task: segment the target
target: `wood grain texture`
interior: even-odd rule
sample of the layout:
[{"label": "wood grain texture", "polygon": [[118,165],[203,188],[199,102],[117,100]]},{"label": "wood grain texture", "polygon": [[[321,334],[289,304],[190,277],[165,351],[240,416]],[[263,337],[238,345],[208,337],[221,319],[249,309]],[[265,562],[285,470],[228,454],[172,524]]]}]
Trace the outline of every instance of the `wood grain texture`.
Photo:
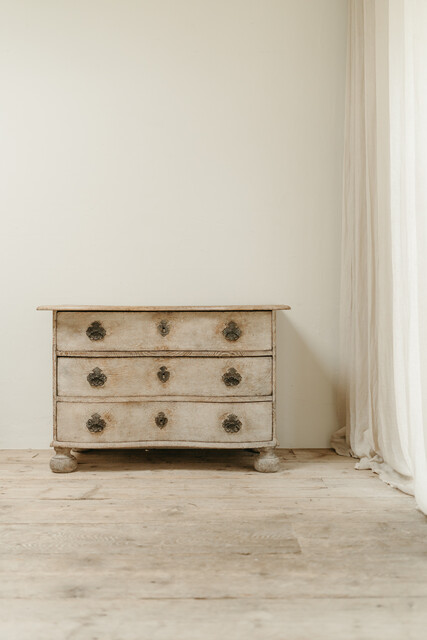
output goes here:
[{"label": "wood grain texture", "polygon": [[[58,640],[58,629],[62,638],[69,640],[168,640],[174,638],[189,640],[218,640],[218,633],[229,640],[343,640],[401,640],[406,637],[412,640],[424,640],[427,604],[427,598],[400,597],[384,599],[380,596],[371,598],[363,596],[351,599],[344,597],[326,598],[272,598],[205,599],[165,598],[158,600],[150,598],[141,600],[124,597],[103,600],[87,596],[84,600],[80,595],[86,593],[84,581],[71,581],[66,599],[52,592],[50,600],[29,600],[7,599],[3,601],[5,613],[1,624],[5,637],[15,640]],[[165,567],[165,581],[170,575]],[[109,580],[114,581],[116,576],[110,574]]]},{"label": "wood grain texture", "polygon": [[[200,403],[172,402],[166,399],[160,402],[96,403],[97,404],[57,402],[57,438],[59,442],[89,443],[117,443],[153,441],[166,444],[170,441],[178,441],[195,444],[205,442],[233,444],[272,440],[272,402],[242,403]],[[236,415],[241,424],[240,431],[228,433],[223,429],[223,421],[230,415]],[[87,427],[87,422],[96,413],[105,423],[105,427],[101,432],[91,433]],[[161,429],[155,422],[160,413],[167,417],[167,424]]]},{"label": "wood grain texture", "polygon": [[[242,351],[253,350],[272,350],[271,311],[237,312],[116,312],[88,311],[86,312],[57,312],[57,349],[61,351],[73,351],[92,350],[101,351],[158,350],[162,351],[175,350],[192,350],[233,351],[237,348]],[[86,330],[94,322],[100,322],[107,333],[102,340],[91,340],[86,334]],[[230,341],[225,338],[223,331],[229,322],[236,322],[243,334],[235,341]],[[169,333],[162,337],[157,327],[161,321],[168,321]]]},{"label": "wood grain texture", "polygon": [[276,474],[262,476],[253,471],[253,453],[219,451],[107,451],[77,455],[81,473],[53,477],[47,466],[51,451],[0,451],[1,506],[0,511],[0,636],[12,640],[95,640],[168,640],[172,638],[218,640],[218,620],[221,634],[232,640],[370,640],[374,638],[392,640],[424,640],[427,621],[427,557],[426,518],[415,509],[414,499],[382,483],[371,471],[355,471],[353,459],[339,457],[328,450],[280,450],[281,470]]},{"label": "wood grain texture", "polygon": [[[117,358],[62,358],[58,359],[58,396],[91,396],[95,397],[116,396],[267,396],[272,394],[272,358],[171,358],[153,357]],[[96,368],[106,377],[101,380],[103,386],[92,386],[87,378]],[[233,370],[241,377],[240,382],[235,386],[226,386],[223,377]]]},{"label": "wood grain texture", "polygon": [[[256,599],[261,583],[264,597],[274,599],[313,598],[313,588],[309,581],[310,570],[318,573],[318,586],[325,598],[340,598],[348,575],[354,576],[346,590],[350,597],[400,598],[396,580],[398,574],[409,582],[404,594],[412,598],[427,597],[426,582],[421,578],[415,581],[412,577],[416,570],[416,557],[409,555],[397,558],[393,565],[393,580],[388,580],[379,562],[373,561],[373,567],[378,573],[373,585],[363,574],[364,568],[359,565],[360,556],[350,553],[341,566],[335,563],[331,553],[321,557],[314,554],[286,553],[284,548],[271,554],[262,553],[262,563],[255,561],[251,554],[240,554],[232,549],[224,549],[220,565],[227,565],[225,572],[218,564],[218,555],[210,556],[204,547],[197,552],[176,554],[171,548],[155,550],[155,542],[151,555],[140,553],[136,564],[132,553],[121,553],[110,546],[104,561],[100,553],[94,560],[92,551],[84,549],[71,553],[59,550],[38,553],[34,545],[31,553],[16,553],[16,547],[9,546],[10,554],[1,558],[8,579],[0,582],[0,602],[6,598],[14,598],[47,600],[55,595],[64,600],[71,599],[73,590],[82,601],[81,593],[95,594],[100,605],[103,600],[122,598],[123,582],[114,580],[113,576],[127,573],[126,592],[128,600],[153,599],[241,599]],[[33,567],[33,578],[24,583],[22,573],[29,575],[29,567]],[[87,564],[86,581],[78,580]],[[132,534],[137,528],[125,527],[124,533]],[[104,523],[102,527],[106,533],[114,529]],[[210,585],[206,578],[207,574],[213,578]],[[200,520],[196,518],[194,524],[201,526]],[[68,527],[76,536],[75,527]],[[83,527],[83,532],[87,535],[88,527]],[[102,574],[110,578],[102,581]],[[360,586],[365,581],[365,592]],[[264,514],[269,520],[273,514]],[[156,522],[159,527],[164,523]],[[169,524],[165,519],[165,528]]]}]

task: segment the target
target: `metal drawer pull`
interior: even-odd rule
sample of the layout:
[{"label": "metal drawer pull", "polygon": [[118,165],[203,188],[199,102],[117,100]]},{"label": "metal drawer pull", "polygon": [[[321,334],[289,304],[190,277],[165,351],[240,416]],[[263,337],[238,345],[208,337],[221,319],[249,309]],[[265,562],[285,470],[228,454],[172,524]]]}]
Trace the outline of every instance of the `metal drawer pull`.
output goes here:
[{"label": "metal drawer pull", "polygon": [[170,372],[168,371],[166,366],[161,366],[158,372],[157,371],[157,375],[160,381],[164,383],[168,381],[170,377]]},{"label": "metal drawer pull", "polygon": [[87,328],[86,333],[90,340],[95,341],[101,340],[106,336],[106,331],[102,325],[99,321],[95,321]]},{"label": "metal drawer pull", "polygon": [[227,325],[223,330],[222,332],[225,338],[229,341],[237,341],[240,337],[242,335],[242,331],[234,321],[230,321]]},{"label": "metal drawer pull", "polygon": [[161,429],[163,429],[166,425],[168,423],[168,419],[165,414],[166,413],[160,412],[159,412],[156,417],[155,420],[156,425]]},{"label": "metal drawer pull", "polygon": [[87,420],[86,425],[88,430],[93,433],[97,433],[101,432],[105,429],[106,425],[106,423],[101,417],[98,413],[93,413],[95,414],[92,414],[91,418]]},{"label": "metal drawer pull", "polygon": [[241,430],[242,424],[241,422],[235,414],[229,414],[224,420],[222,424],[222,425],[224,429],[227,433],[236,433]]},{"label": "metal drawer pull", "polygon": [[95,367],[87,376],[87,380],[92,387],[100,387],[104,385],[107,379],[107,377],[102,371],[99,367]]},{"label": "metal drawer pull", "polygon": [[237,372],[235,368],[230,368],[222,377],[222,379],[225,385],[230,387],[231,386],[235,386],[239,385],[242,379],[242,376]]},{"label": "metal drawer pull", "polygon": [[161,336],[164,337],[169,334],[170,330],[170,326],[168,322],[165,320],[161,320],[159,324],[158,323],[157,328]]}]

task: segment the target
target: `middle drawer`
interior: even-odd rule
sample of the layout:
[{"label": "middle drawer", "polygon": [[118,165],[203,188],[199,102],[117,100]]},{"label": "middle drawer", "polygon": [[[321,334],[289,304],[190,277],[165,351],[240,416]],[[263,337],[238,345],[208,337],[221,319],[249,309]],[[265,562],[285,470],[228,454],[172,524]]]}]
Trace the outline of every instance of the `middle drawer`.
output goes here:
[{"label": "middle drawer", "polygon": [[59,357],[57,375],[57,393],[60,397],[83,396],[174,396],[270,396],[272,392],[272,357],[245,357],[221,358],[199,357],[113,357],[105,358]]}]

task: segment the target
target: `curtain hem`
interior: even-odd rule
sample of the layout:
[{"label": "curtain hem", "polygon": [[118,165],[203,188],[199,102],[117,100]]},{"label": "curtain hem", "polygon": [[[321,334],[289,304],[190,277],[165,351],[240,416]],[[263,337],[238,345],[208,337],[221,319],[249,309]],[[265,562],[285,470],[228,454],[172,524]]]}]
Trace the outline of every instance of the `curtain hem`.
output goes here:
[{"label": "curtain hem", "polygon": [[346,427],[342,427],[333,434],[331,438],[331,447],[338,455],[352,457],[359,460],[355,465],[355,469],[360,470],[371,470],[378,475],[379,479],[390,486],[397,489],[406,494],[414,496],[414,483],[412,478],[403,475],[394,470],[377,455],[372,457],[364,455],[357,455],[351,448],[347,441],[346,434]]}]

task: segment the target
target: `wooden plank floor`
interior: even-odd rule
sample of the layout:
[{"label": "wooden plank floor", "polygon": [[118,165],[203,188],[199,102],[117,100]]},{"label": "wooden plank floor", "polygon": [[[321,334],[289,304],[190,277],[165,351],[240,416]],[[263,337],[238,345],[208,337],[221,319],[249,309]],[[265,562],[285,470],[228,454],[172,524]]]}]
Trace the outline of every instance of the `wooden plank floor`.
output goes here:
[{"label": "wooden plank floor", "polygon": [[254,472],[252,452],[212,451],[102,451],[78,454],[79,472],[67,475],[53,475],[48,468],[51,451],[9,451],[0,451],[0,638],[11,640],[217,640],[223,637],[229,640],[420,640],[427,637],[427,519],[416,510],[413,499],[383,484],[371,471],[355,471],[353,460],[337,456],[329,450],[281,450],[281,471],[275,475]]}]

